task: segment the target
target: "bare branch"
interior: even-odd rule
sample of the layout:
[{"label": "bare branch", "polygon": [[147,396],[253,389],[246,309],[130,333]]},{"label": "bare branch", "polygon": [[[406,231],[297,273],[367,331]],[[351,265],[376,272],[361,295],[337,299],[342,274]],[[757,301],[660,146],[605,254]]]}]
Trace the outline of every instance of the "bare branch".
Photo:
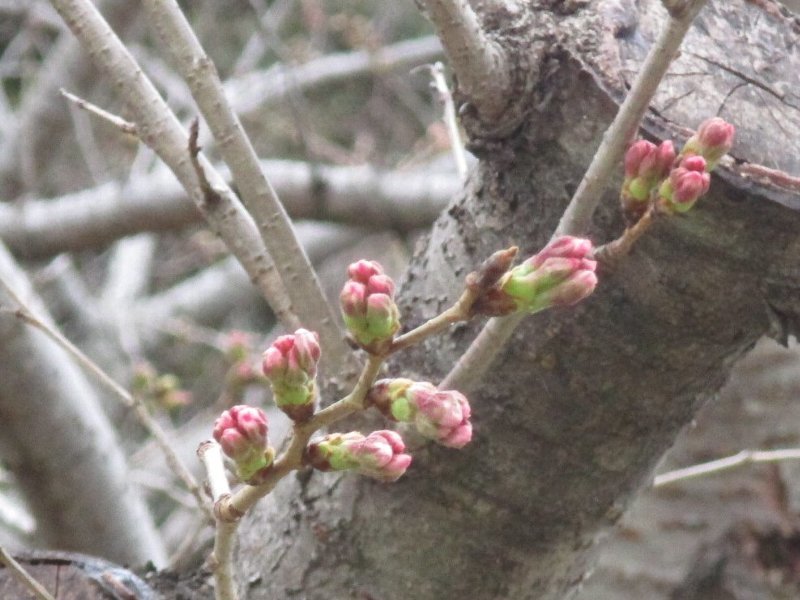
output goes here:
[{"label": "bare branch", "polygon": [[15,314],[19,319],[39,330],[75,359],[78,364],[93,375],[98,381],[117,396],[127,408],[132,408],[141,424],[154,438],[162,451],[167,462],[173,472],[184,484],[195,497],[201,510],[205,508],[197,482],[172,448],[167,434],[158,422],[154,420],[142,400],[131,394],[112,378],[54,327],[34,315],[23,300],[4,280],[0,279],[0,284],[10,298],[17,304],[18,308]]},{"label": "bare branch", "polygon": [[112,81],[119,94],[128,99],[141,140],[154,150],[175,174],[209,223],[241,262],[285,326],[291,330],[301,325],[286,305],[279,303],[280,294],[276,292],[284,286],[268,256],[252,219],[218,173],[201,157],[203,166],[212,187],[217,193],[218,202],[208,203],[197,179],[197,175],[188,158],[186,132],[124,46],[89,0],[52,0],[53,4],[73,32],[85,46],[98,67]]},{"label": "bare branch", "polygon": [[261,170],[256,153],[225,96],[221,81],[214,65],[203,49],[177,3],[172,0],[145,0],[144,5],[151,22],[190,88],[219,145],[223,157],[230,169],[244,203],[253,216],[264,244],[276,266],[291,304],[291,310],[298,315],[300,322],[314,328],[319,335],[325,358],[333,372],[339,372],[343,366],[352,360],[332,308],[327,302],[315,272],[294,233],[289,219],[272,186]]},{"label": "bare branch", "polygon": [[795,448],[764,451],[754,450],[743,450],[736,454],[728,457],[660,474],[654,478],[653,487],[660,487],[685,480],[717,473],[748,464],[769,463],[800,459],[800,449]]},{"label": "bare branch", "polygon": [[[51,200],[31,200],[15,205],[0,202],[0,238],[18,255],[35,258],[102,245],[124,236],[146,231],[166,231],[195,223],[202,218],[194,205],[186,200],[186,192],[169,172],[161,170],[146,177],[138,177],[124,184],[109,183]],[[274,160],[260,162],[261,166],[275,184],[293,218],[330,220],[375,228],[389,228],[403,232],[430,225],[461,185],[454,175],[421,171],[401,172],[381,172],[369,166],[349,167],[313,166],[307,163]]]},{"label": "bare branch", "polygon": [[457,77],[459,90],[471,101],[484,121],[491,121],[500,116],[507,105],[507,99],[511,86],[511,75],[507,56],[501,47],[485,33],[476,14],[467,0],[424,0],[424,4],[441,40],[452,67]]},{"label": "bare branch", "polygon": [[[218,518],[216,523],[215,540],[211,566],[215,579],[215,596],[217,600],[236,600],[238,596],[234,580],[233,557],[233,548],[238,521],[224,521]],[[231,497],[231,492],[225,472],[221,447],[218,443],[212,440],[208,440],[200,444],[197,453],[206,471],[209,485],[215,506],[220,502]]]},{"label": "bare branch", "polygon": [[0,298],[4,311],[0,312],[0,331],[4,340],[0,347],[0,411],[2,415],[4,452],[15,469],[17,479],[46,538],[52,544],[105,556],[122,563],[144,563],[147,559],[163,565],[166,559],[164,550],[146,506],[128,480],[128,468],[112,427],[102,410],[97,396],[88,381],[63,349],[50,341],[41,331],[24,325],[20,319],[17,298],[34,305],[42,323],[50,321],[27,280],[5,249],[0,244]]}]

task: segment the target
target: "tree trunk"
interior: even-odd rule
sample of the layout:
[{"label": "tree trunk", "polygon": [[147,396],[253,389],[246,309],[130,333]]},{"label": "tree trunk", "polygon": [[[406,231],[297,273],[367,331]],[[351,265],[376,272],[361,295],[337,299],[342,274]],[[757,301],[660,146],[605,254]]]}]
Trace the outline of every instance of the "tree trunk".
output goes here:
[{"label": "tree trunk", "polygon": [[[471,391],[476,437],[463,452],[419,444],[410,473],[392,486],[350,476],[302,474],[288,480],[243,523],[239,559],[249,598],[413,598],[420,600],[467,597],[475,599],[563,598],[586,574],[598,536],[615,522],[681,429],[725,381],[731,366],[765,333],[780,337],[800,331],[800,254],[798,180],[751,165],[756,162],[791,173],[800,173],[797,27],[770,0],[711,2],[702,12],[652,106],[643,129],[654,138],[684,141],[701,120],[717,113],[736,124],[739,134],[732,161],[715,172],[710,193],[689,215],[662,220],[615,266],[603,265],[596,294],[577,307],[527,318],[477,390]],[[469,109],[462,110],[474,150],[481,160],[464,193],[442,215],[410,266],[401,295],[406,328],[438,313],[459,295],[464,276],[492,251],[516,243],[527,256],[545,244],[666,14],[659,1],[552,2],[531,1],[512,16],[490,4],[483,19],[517,60],[520,91],[511,97],[507,120],[495,127],[472,120]],[[481,324],[459,327],[400,357],[391,366],[392,373],[438,381],[464,351]],[[623,231],[617,197],[620,180],[610,182],[588,235],[597,243],[609,241]]]}]

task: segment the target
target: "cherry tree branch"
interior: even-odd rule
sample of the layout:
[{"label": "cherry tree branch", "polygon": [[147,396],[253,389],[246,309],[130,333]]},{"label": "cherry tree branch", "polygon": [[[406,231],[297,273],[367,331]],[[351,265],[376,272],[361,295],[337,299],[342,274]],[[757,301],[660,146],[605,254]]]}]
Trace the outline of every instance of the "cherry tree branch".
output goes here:
[{"label": "cherry tree branch", "polygon": [[[708,0],[681,0],[682,10],[670,9],[668,18],[657,40],[650,50],[630,91],[605,135],[601,144],[567,208],[564,213],[553,236],[579,234],[586,230],[604,190],[616,169],[620,167],[625,148],[635,134],[639,124],[691,24]],[[444,379],[442,386],[466,391],[475,385],[525,317],[525,313],[518,313],[505,317],[491,318],[473,342]]]},{"label": "cherry tree branch", "polygon": [[800,459],[800,449],[796,448],[765,450],[743,450],[734,455],[727,457],[660,474],[653,479],[653,487],[661,487],[685,480],[717,473],[748,464],[769,463]]},{"label": "cherry tree branch", "polygon": [[477,15],[467,0],[424,0],[424,5],[448,56],[450,65],[456,75],[459,89],[475,107],[483,120],[491,122],[501,115],[507,105],[507,96],[511,86],[511,74],[507,56],[501,47],[484,30]]},{"label": "cherry tree branch", "polygon": [[93,375],[100,383],[116,395],[126,407],[133,409],[138,420],[153,437],[165,457],[167,463],[175,475],[181,480],[197,501],[199,508],[207,511],[197,482],[172,448],[167,434],[157,421],[153,419],[143,401],[130,393],[112,378],[54,327],[36,316],[18,294],[4,280],[0,279],[0,285],[8,296],[16,303],[18,308],[14,313],[17,318],[42,332],[75,359],[78,364]]},{"label": "cherry tree branch", "polygon": [[[165,168],[150,175],[133,179],[123,184],[114,182],[51,199],[33,199],[17,204],[0,203],[0,237],[17,255],[35,258],[102,245],[121,237],[145,231],[166,231],[197,223],[202,217],[195,205],[187,201],[184,189]],[[404,232],[430,225],[461,185],[456,176],[426,171],[394,172],[381,171],[369,166],[341,167],[317,166],[297,161],[263,160],[259,162],[281,196],[290,215],[295,219],[329,220],[374,228],[389,228]],[[227,175],[224,168],[217,168],[223,175]]]},{"label": "cherry tree branch", "polygon": [[145,504],[129,480],[127,465],[112,427],[100,406],[100,401],[90,383],[62,347],[54,344],[41,330],[26,326],[21,319],[20,301],[32,306],[39,316],[37,320],[53,331],[52,322],[28,281],[5,248],[0,245],[0,338],[0,413],[2,417],[4,450],[46,539],[54,545],[106,556],[118,562],[164,564],[166,558],[162,544]]},{"label": "cherry tree branch", "polygon": [[217,141],[223,158],[230,168],[243,202],[254,218],[263,242],[276,266],[292,304],[292,311],[297,314],[301,323],[314,324],[333,372],[339,372],[350,356],[341,330],[332,308],[327,302],[316,274],[294,233],[289,218],[274,189],[260,168],[258,157],[238,118],[227,101],[222,84],[214,64],[205,52],[175,0],[145,0],[144,5],[152,27],[156,30],[181,74],[187,82],[198,105]]},{"label": "cherry tree branch", "polygon": [[[233,549],[238,521],[225,521],[217,517],[213,553],[211,557],[211,566],[215,579],[215,595],[218,600],[236,600],[238,596],[235,585],[233,562]],[[231,492],[224,466],[222,451],[220,445],[211,439],[200,444],[197,453],[205,469],[212,499],[216,506],[226,498],[230,498]]]},{"label": "cherry tree branch", "polygon": [[53,5],[73,32],[87,49],[94,63],[112,83],[119,94],[127,99],[141,140],[155,151],[174,173],[211,226],[241,262],[285,326],[291,330],[300,326],[300,321],[284,300],[284,285],[265,249],[253,220],[221,177],[201,155],[199,159],[215,195],[206,195],[188,155],[188,137],[186,132],[128,51],[89,0],[52,0]]}]

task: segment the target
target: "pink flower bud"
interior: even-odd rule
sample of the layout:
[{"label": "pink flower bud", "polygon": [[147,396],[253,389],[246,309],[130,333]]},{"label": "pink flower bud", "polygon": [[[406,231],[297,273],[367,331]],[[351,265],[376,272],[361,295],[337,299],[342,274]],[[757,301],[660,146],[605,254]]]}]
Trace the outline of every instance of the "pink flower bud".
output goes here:
[{"label": "pink flower bud", "polygon": [[706,161],[702,156],[696,155],[692,155],[686,157],[682,159],[679,166],[684,168],[689,171],[695,171],[700,173],[704,173],[707,169],[707,165]]},{"label": "pink flower bud", "polygon": [[510,271],[501,281],[499,289],[516,303],[516,310],[534,313],[555,305],[571,305],[591,294],[597,283],[597,278],[585,274],[590,273],[594,275],[597,262],[591,259],[593,248],[591,240],[566,236],[561,236],[553,241],[541,251]]},{"label": "pink flower bud", "polygon": [[684,156],[695,154],[703,156],[708,163],[707,171],[711,171],[719,161],[732,147],[735,135],[735,127],[721,118],[716,117],[705,120],[699,127],[696,133],[688,140],[681,153]]},{"label": "pink flower bud", "polygon": [[662,185],[659,192],[666,208],[678,212],[685,212],[692,208],[698,199],[708,191],[710,184],[710,174],[706,171],[707,165],[703,156],[691,155],[682,159],[678,166],[670,172],[670,177]]},{"label": "pink flower bud", "polygon": [[371,352],[379,353],[390,343],[400,326],[398,309],[394,301],[395,284],[383,271],[382,267],[375,261],[361,260],[348,266],[349,281],[345,283],[340,296],[340,302],[345,323],[352,336],[362,347]]},{"label": "pink flower bud", "polygon": [[384,481],[394,481],[404,474],[412,460],[411,456],[404,453],[405,447],[401,437],[396,432],[385,430],[373,432],[366,437],[357,432],[330,434],[310,444],[306,451],[306,460],[315,468],[322,471],[355,469],[358,473]]},{"label": "pink flower bud", "polygon": [[622,192],[623,204],[627,202],[641,202],[649,199],[651,191],[658,186],[659,182],[667,176],[675,160],[675,150],[671,141],[664,141],[658,146],[645,140],[640,140],[631,145],[625,156],[625,179]]},{"label": "pink flower bud", "polygon": [[381,430],[369,434],[361,444],[353,447],[352,451],[354,456],[359,462],[358,473],[385,481],[395,481],[403,475],[412,462],[412,458],[409,454],[405,454],[405,445],[400,435],[393,431],[387,430]]},{"label": "pink flower bud", "polygon": [[598,278],[593,270],[580,270],[568,278],[561,284],[553,288],[549,293],[549,302],[555,306],[567,306],[574,305],[590,295],[594,290],[598,282]]},{"label": "pink flower bud", "polygon": [[639,176],[641,164],[655,154],[656,150],[656,145],[646,140],[638,140],[631,145],[625,154],[624,163],[625,175],[632,178]]},{"label": "pink flower bud", "polygon": [[471,409],[466,397],[459,392],[451,390],[441,391],[429,382],[415,382],[407,378],[379,380],[370,390],[367,399],[389,418],[401,422],[412,423],[421,435],[445,446],[456,448],[461,448],[471,440],[472,428],[470,421]]},{"label": "pink flower bud", "polygon": [[710,177],[707,173],[695,171],[683,168],[678,168],[673,173],[670,178],[674,191],[673,198],[673,202],[680,204],[685,204],[694,203],[697,199],[708,191],[710,183]]},{"label": "pink flower bud", "polygon": [[352,280],[366,285],[372,277],[383,274],[383,269],[381,265],[375,261],[362,260],[363,259],[349,265],[347,271],[348,277]]},{"label": "pink flower bud", "polygon": [[299,421],[307,420],[313,414],[316,395],[316,381],[317,366],[321,353],[317,333],[299,328],[294,334],[281,336],[264,352],[262,368],[271,385],[276,404],[293,419]]},{"label": "pink flower bud", "polygon": [[237,405],[228,410],[223,412],[214,424],[213,437],[221,446],[224,453],[236,463],[239,476],[242,480],[247,481],[253,477],[257,472],[269,466],[272,462],[274,452],[268,445],[268,424],[266,415],[261,409],[244,405]]},{"label": "pink flower bud", "polygon": [[593,246],[591,241],[587,239],[570,236],[560,236],[552,241],[535,255],[529,258],[526,262],[535,267],[539,267],[546,261],[551,258],[585,259],[590,258],[593,251]]}]

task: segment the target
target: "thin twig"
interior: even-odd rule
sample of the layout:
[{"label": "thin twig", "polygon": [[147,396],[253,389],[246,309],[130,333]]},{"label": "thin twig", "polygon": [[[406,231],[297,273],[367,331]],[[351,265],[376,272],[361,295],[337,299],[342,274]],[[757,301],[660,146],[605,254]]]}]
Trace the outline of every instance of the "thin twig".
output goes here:
[{"label": "thin twig", "polygon": [[704,476],[738,467],[743,465],[761,463],[768,463],[800,459],[800,449],[795,448],[764,451],[760,450],[743,450],[736,454],[728,457],[664,473],[655,477],[653,483],[654,488],[660,487],[688,479]]},{"label": "thin twig", "polygon": [[99,117],[115,126],[124,133],[138,137],[138,132],[135,123],[126,120],[119,116],[109,112],[84,99],[77,96],[61,88],[60,93],[67,99],[80,108]]},{"label": "thin twig", "polygon": [[646,211],[638,221],[633,225],[625,230],[619,238],[602,246],[595,249],[594,254],[594,258],[602,263],[611,264],[628,254],[633,246],[644,234],[652,225],[659,212],[656,203],[650,205]]},{"label": "thin twig", "polygon": [[224,496],[230,495],[231,491],[225,469],[221,446],[215,440],[206,440],[199,445],[197,453],[204,467],[206,473],[211,495],[213,502],[217,502]]},{"label": "thin twig", "polygon": [[14,578],[26,587],[40,600],[55,600],[55,598],[35,579],[7,552],[5,548],[0,547],[0,562],[4,563],[9,568],[10,572]]},{"label": "thin twig", "polygon": [[[633,136],[649,104],[692,22],[707,0],[688,0],[685,11],[672,12],[654,45],[650,50],[630,91],[605,135],[591,163],[561,219],[553,237],[564,235],[575,235],[585,231],[608,183],[615,170],[619,168],[626,145]],[[525,313],[515,313],[508,317],[492,317],[441,383],[449,388],[468,391],[479,381],[524,318]]]},{"label": "thin twig", "polygon": [[389,352],[393,353],[418,343],[424,339],[442,331],[451,325],[460,321],[466,321],[471,317],[470,309],[475,300],[475,296],[470,290],[466,290],[454,305],[435,317],[416,328],[394,339]]},{"label": "thin twig", "polygon": [[294,232],[290,220],[270,183],[260,168],[258,157],[238,118],[227,101],[222,84],[214,64],[205,52],[177,3],[173,0],[146,0],[144,4],[152,25],[159,34],[181,74],[188,84],[201,111],[220,146],[221,154],[230,168],[243,202],[253,216],[263,242],[274,262],[289,298],[293,312],[299,316],[302,323],[313,324],[320,337],[330,372],[341,374],[352,358],[332,309],[327,302],[316,274]]},{"label": "thin twig", "polygon": [[455,107],[451,93],[444,75],[444,68],[442,63],[438,61],[431,66],[431,73],[433,81],[433,86],[443,107],[443,116],[447,129],[451,145],[451,149],[459,176],[462,181],[467,177],[467,164],[465,151],[457,119]]},{"label": "thin twig", "polygon": [[210,518],[211,514],[202,496],[198,483],[173,449],[169,441],[169,437],[159,423],[153,419],[148,410],[141,400],[126,390],[61,333],[34,315],[22,299],[4,280],[0,278],[0,285],[19,307],[14,313],[17,318],[41,331],[73,357],[78,364],[92,374],[101,383],[115,394],[127,407],[132,408],[141,424],[151,434],[162,451],[171,470],[180,479],[195,498],[200,509]]},{"label": "thin twig", "polygon": [[[210,560],[215,580],[215,596],[217,600],[237,600],[238,596],[235,585],[233,563],[233,548],[238,520],[223,520],[215,509],[216,524],[214,547]],[[225,471],[221,446],[213,440],[208,440],[200,444],[197,453],[205,469],[213,501],[217,507],[223,500],[230,498],[231,493]]]}]

